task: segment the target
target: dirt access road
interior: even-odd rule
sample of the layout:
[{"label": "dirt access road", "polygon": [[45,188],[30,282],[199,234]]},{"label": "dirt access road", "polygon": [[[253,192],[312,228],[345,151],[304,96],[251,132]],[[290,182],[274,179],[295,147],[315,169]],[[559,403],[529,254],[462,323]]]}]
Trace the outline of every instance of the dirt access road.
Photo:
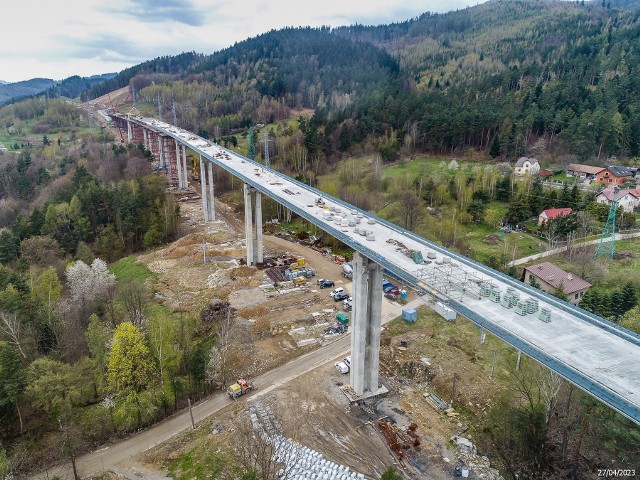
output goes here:
[{"label": "dirt access road", "polygon": [[[190,411],[186,410],[132,437],[112,445],[79,457],[76,461],[78,473],[83,478],[113,469],[123,462],[135,457],[182,432],[191,428]],[[255,382],[259,389],[251,397],[237,401],[253,401],[326,363],[331,362],[348,354],[350,350],[350,335],[347,334],[330,344],[295,359],[286,364],[256,378]],[[227,406],[231,401],[225,393],[219,393],[197,404],[192,409],[194,421],[198,423]],[[29,478],[36,479],[49,479],[57,475],[61,480],[74,479],[71,464],[50,469]],[[388,304],[383,321],[393,318],[398,315]]]}]

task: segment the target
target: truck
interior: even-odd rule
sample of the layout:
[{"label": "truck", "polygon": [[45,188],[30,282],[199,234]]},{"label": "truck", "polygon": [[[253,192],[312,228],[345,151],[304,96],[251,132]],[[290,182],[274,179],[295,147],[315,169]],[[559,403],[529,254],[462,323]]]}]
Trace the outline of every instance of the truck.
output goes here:
[{"label": "truck", "polygon": [[353,275],[353,268],[351,264],[346,262],[342,265],[342,275],[346,278],[351,279]]},{"label": "truck", "polygon": [[243,379],[238,379],[235,383],[229,386],[227,390],[228,395],[233,399],[236,399],[241,396],[247,394],[256,389],[255,385],[251,382],[247,381]]}]

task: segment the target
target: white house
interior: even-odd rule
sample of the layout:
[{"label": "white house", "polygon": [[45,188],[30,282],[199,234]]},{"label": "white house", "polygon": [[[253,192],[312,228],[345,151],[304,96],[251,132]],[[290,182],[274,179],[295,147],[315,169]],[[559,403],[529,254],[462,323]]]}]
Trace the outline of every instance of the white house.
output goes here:
[{"label": "white house", "polygon": [[599,192],[595,197],[595,201],[599,203],[610,205],[614,197],[617,201],[619,207],[622,207],[625,212],[632,212],[640,206],[640,189],[628,189],[614,190],[614,188],[607,188]]},{"label": "white house", "polygon": [[522,157],[518,159],[515,165],[515,175],[519,176],[523,176],[528,174],[533,175],[537,175],[540,170],[539,162],[535,158]]}]

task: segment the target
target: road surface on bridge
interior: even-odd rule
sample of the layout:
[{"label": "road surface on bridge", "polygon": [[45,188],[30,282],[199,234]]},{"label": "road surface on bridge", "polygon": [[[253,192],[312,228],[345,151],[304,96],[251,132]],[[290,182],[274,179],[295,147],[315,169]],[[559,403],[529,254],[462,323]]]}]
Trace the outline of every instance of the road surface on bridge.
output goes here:
[{"label": "road surface on bridge", "polygon": [[[501,338],[631,419],[640,424],[640,336],[592,314],[405,230],[400,227],[313,188],[187,131],[155,119],[132,116],[126,120],[173,138],[220,167],[228,171],[262,193],[272,198],[356,250],[383,266],[387,272],[467,317],[481,327]],[[541,308],[549,310],[552,319],[549,323],[538,320],[538,314],[518,315],[513,308],[506,308],[479,294],[481,283],[493,286],[504,296],[508,288],[517,291],[523,301],[529,298],[535,299]],[[436,258],[430,264],[417,265],[406,251],[420,251],[425,259],[430,256]],[[324,206],[316,204],[321,196]]]}]

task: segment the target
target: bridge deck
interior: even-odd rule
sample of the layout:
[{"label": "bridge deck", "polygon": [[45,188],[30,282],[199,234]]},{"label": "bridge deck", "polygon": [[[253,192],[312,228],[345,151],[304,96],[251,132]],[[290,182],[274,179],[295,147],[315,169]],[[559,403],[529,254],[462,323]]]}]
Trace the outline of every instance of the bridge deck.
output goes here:
[{"label": "bridge deck", "polygon": [[[181,129],[151,118],[131,117],[131,121],[172,137],[318,226],[341,241],[379,263],[386,269],[409,284],[426,290],[448,303],[450,307],[552,369],[570,381],[640,424],[640,336],[603,319],[449,250],[340,200],[294,180],[287,176]],[[485,281],[499,288],[503,295],[508,287],[515,288],[521,299],[536,298],[541,308],[551,310],[551,322],[545,323],[538,319],[537,313],[524,316],[478,295],[478,281]],[[426,260],[428,252],[436,253],[438,261],[425,266],[416,264],[388,239],[399,241],[409,249],[421,251]],[[361,223],[355,227],[372,231],[373,237],[362,236],[351,227],[335,223],[338,215],[351,221],[362,215]],[[454,293],[446,288],[448,280],[457,280],[466,275],[471,278],[467,288]],[[317,207],[315,201],[321,195],[326,205],[341,211],[329,218],[328,209]],[[443,256],[449,257],[454,266],[440,265]],[[453,270],[450,275],[458,278],[447,278],[443,272],[448,268]],[[446,280],[438,283],[425,281],[434,277]]]}]

